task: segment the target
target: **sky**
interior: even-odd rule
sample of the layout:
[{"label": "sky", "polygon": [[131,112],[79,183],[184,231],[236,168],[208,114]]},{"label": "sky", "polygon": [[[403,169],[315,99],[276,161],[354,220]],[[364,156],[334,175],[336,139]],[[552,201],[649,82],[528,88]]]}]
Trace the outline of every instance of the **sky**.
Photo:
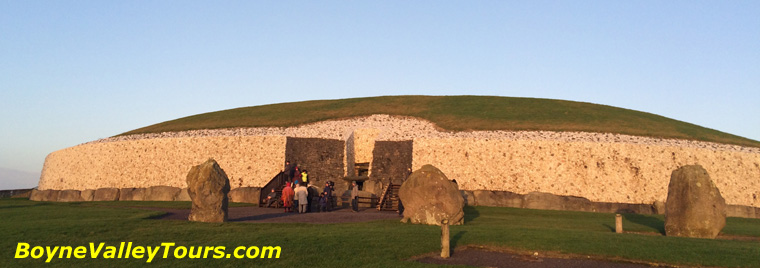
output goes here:
[{"label": "sky", "polygon": [[760,141],[760,1],[316,1],[41,1],[0,0],[0,170],[0,174],[27,174],[0,178],[0,189],[35,187],[46,156],[51,152],[156,123],[205,112],[283,102],[391,95],[484,95],[560,99],[609,105],[652,113]]}]

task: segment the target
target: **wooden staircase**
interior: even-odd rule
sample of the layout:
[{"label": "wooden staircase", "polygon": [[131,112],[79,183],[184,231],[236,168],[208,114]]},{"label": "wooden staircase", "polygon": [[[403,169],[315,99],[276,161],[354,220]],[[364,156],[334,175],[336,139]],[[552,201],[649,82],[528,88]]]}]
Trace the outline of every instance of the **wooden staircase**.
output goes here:
[{"label": "wooden staircase", "polygon": [[377,209],[380,211],[386,210],[389,211],[394,211],[398,210],[400,201],[399,194],[399,190],[401,186],[400,184],[393,184],[391,181],[385,188],[378,204]]},{"label": "wooden staircase", "polygon": [[[282,171],[275,176],[263,187],[261,189],[259,201],[259,207],[263,207],[266,206],[266,202],[263,201],[271,191],[273,189],[275,189],[276,196],[277,200],[281,199],[283,189],[287,181],[287,177]],[[274,206],[278,208],[282,206],[282,201],[276,201]]]}]

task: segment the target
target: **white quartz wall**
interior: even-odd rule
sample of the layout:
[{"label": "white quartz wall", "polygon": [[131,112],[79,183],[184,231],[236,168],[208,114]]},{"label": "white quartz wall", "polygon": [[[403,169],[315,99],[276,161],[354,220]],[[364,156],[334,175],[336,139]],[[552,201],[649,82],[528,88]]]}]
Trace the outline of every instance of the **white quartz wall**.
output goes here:
[{"label": "white quartz wall", "polygon": [[508,191],[523,194],[535,191],[564,195],[584,197],[596,202],[649,203],[666,199],[671,172],[684,165],[700,164],[706,169],[728,203],[737,205],[760,206],[760,154],[755,152],[722,150],[692,147],[681,147],[643,143],[639,144],[602,141],[591,142],[583,141],[492,139],[458,138],[419,138],[414,140],[413,168],[417,169],[426,164],[431,164],[439,168],[451,179],[456,179],[462,190],[491,190]]},{"label": "white quartz wall", "polygon": [[39,184],[39,190],[53,189],[58,190],[70,189],[77,190],[104,188],[142,188],[161,185],[186,188],[186,176],[191,167],[202,163],[209,158],[214,158],[229,177],[232,188],[262,186],[280,171],[284,162],[286,137],[282,136],[224,136],[220,137],[197,137],[161,138],[92,143],[71,147],[51,153],[46,159]]},{"label": "white quartz wall", "polygon": [[353,162],[370,162],[374,140],[391,141],[413,140],[413,167],[417,169],[425,164],[433,164],[459,183],[460,188],[467,190],[499,190],[524,194],[535,191],[584,197],[596,202],[649,203],[665,199],[671,171],[683,165],[700,164],[707,170],[729,204],[760,207],[760,149],[705,142],[652,138],[600,133],[521,131],[474,131],[456,132],[442,131],[430,122],[414,118],[383,115],[374,115],[366,117],[327,121],[287,128],[248,128],[190,131],[121,136],[90,142],[51,153],[46,160],[38,189],[79,190],[111,187],[118,188],[147,187],[159,185],[185,187],[185,176],[190,168],[214,157],[230,178],[233,188],[262,186],[281,170],[285,158],[286,137],[341,139],[347,141],[347,169],[352,172]]}]

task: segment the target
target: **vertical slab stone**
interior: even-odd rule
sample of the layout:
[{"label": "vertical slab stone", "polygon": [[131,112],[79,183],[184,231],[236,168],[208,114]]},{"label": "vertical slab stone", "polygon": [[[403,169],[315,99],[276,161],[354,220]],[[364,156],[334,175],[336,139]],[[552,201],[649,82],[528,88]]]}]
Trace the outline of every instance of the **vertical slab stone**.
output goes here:
[{"label": "vertical slab stone", "polygon": [[447,178],[446,175],[437,168],[431,165],[426,165],[412,173],[409,177],[402,185],[399,191],[399,195],[405,209],[402,222],[410,221],[413,223],[418,223],[432,225],[441,225],[443,220],[447,220],[450,225],[459,225],[463,224],[464,214],[463,210],[464,206],[464,199],[459,191],[458,186]]},{"label": "vertical slab stone", "polygon": [[192,204],[191,212],[188,219],[191,221],[208,222],[225,222],[228,218],[228,194],[230,190],[230,183],[226,174],[214,159],[210,159],[202,164],[191,168],[186,178],[189,194]]},{"label": "vertical slab stone", "polygon": [[725,225],[726,211],[725,201],[705,169],[698,165],[682,167],[672,172],[666,204],[665,221],[665,231],[667,236],[674,236],[704,238],[715,238]]}]

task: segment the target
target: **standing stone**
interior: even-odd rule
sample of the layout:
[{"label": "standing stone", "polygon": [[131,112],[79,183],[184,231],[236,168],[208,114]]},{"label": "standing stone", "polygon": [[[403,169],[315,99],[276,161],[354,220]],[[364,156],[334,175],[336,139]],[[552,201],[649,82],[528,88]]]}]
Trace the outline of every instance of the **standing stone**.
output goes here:
[{"label": "standing stone", "polygon": [[665,217],[665,231],[667,236],[674,236],[704,238],[715,238],[725,225],[726,211],[726,205],[724,199],[704,168],[698,165],[682,167],[672,172],[666,204]]},{"label": "standing stone", "polygon": [[230,185],[229,180],[226,174],[219,166],[215,160],[209,158],[205,163],[191,168],[187,176],[186,180],[188,187],[188,193],[192,202],[192,208],[188,219],[191,221],[210,222],[225,222],[228,218],[228,199],[227,195],[230,190]]},{"label": "standing stone", "polygon": [[401,222],[411,221],[413,223],[419,223],[431,225],[440,225],[444,219],[451,225],[459,225],[463,224],[464,214],[463,210],[464,204],[464,200],[456,184],[452,182],[437,168],[431,165],[425,165],[420,169],[412,173],[409,177],[402,185],[399,191],[399,195],[404,207],[404,217]]}]

